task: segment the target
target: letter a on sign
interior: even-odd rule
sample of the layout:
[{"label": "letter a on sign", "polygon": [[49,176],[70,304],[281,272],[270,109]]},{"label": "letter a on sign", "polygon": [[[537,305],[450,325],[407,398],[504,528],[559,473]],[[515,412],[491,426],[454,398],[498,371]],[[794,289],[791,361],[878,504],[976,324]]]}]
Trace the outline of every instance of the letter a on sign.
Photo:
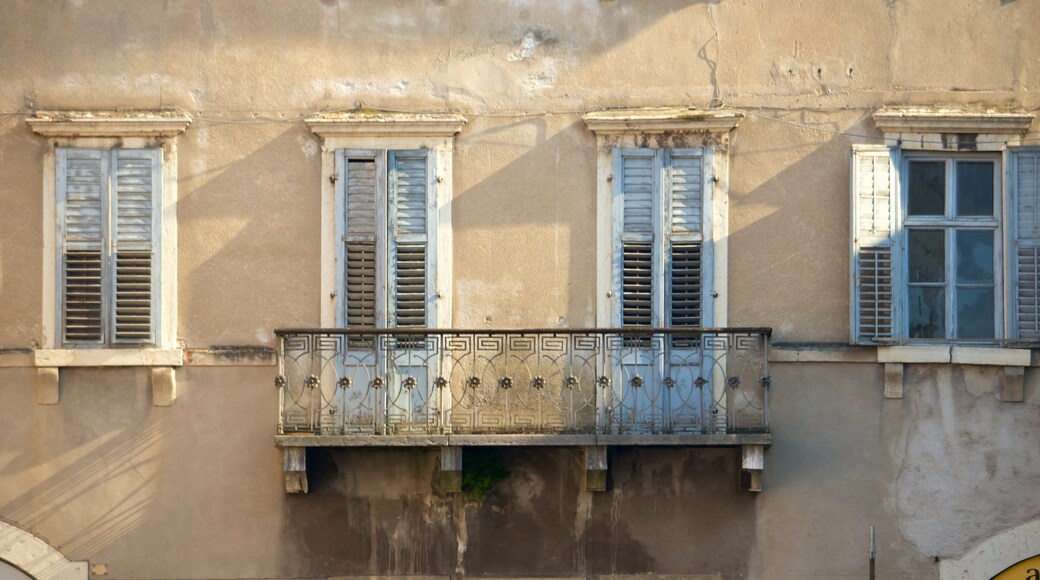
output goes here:
[{"label": "letter a on sign", "polygon": [[992,577],[991,580],[1040,580],[1040,554],[1014,564]]}]

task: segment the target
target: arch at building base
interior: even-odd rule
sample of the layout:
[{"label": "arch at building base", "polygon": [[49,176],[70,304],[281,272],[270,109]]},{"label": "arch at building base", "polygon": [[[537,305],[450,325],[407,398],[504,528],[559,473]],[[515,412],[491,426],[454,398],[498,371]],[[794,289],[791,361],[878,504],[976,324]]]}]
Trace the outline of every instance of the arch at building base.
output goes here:
[{"label": "arch at building base", "polygon": [[969,580],[990,579],[1014,564],[1040,554],[1040,520],[1033,521],[1003,532],[984,541],[958,559],[943,560],[940,564],[940,580]]},{"label": "arch at building base", "polygon": [[[57,550],[44,541],[30,533],[7,522],[0,521],[0,567],[6,562],[35,580],[87,580],[89,576],[87,562],[71,562]],[[0,575],[5,572],[0,569]]]}]

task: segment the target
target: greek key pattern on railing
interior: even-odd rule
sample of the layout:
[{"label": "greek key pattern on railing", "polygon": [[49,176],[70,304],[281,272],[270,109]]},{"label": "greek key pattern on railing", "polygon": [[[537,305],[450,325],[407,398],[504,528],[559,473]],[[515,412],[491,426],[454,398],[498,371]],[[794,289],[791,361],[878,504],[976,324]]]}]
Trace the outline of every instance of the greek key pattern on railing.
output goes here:
[{"label": "greek key pattern on railing", "polygon": [[655,434],[698,434],[767,431],[769,378],[767,362],[769,329],[544,329],[533,330],[329,329],[279,330],[278,374],[274,382],[280,393],[279,433],[304,432],[329,435],[372,434],[517,434],[540,433]]}]

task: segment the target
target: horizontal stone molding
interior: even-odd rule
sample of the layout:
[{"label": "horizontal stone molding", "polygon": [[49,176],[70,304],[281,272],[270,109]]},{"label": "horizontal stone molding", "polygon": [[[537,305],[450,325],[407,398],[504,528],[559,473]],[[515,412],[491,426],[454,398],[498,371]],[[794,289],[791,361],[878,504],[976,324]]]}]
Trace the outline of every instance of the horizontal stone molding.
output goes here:
[{"label": "horizontal stone molding", "polygon": [[188,115],[175,111],[49,111],[36,113],[27,119],[27,123],[36,134],[49,137],[173,137],[184,132],[192,120]]},{"label": "horizontal stone molding", "polygon": [[993,109],[974,109],[950,107],[885,107],[874,113],[873,118],[878,129],[886,133],[943,133],[1020,134],[1028,131],[1033,120],[1033,115],[1025,112],[1005,111]]},{"label": "horizontal stone molding", "polygon": [[953,346],[951,350],[951,362],[958,364],[1004,366],[1027,366],[1031,364],[1032,352],[1027,349],[993,348],[979,347],[965,347]]},{"label": "horizontal stone molding", "polygon": [[406,113],[362,110],[336,113],[319,113],[306,118],[305,122],[313,133],[322,137],[355,136],[410,136],[451,137],[460,132],[467,120],[463,115],[455,113]]},{"label": "horizontal stone molding", "polygon": [[193,366],[274,366],[276,362],[276,352],[274,348],[269,347],[245,345],[247,346],[216,346],[205,348],[186,348],[184,352],[184,361],[186,365]]},{"label": "horizontal stone molding", "polygon": [[770,348],[768,358],[769,362],[791,363],[806,362],[866,363],[877,363],[877,348],[870,346],[865,346],[838,344],[772,344]]},{"label": "horizontal stone molding", "polygon": [[1016,348],[981,346],[927,345],[868,346],[825,343],[777,343],[770,346],[768,361],[772,363],[864,363],[901,364],[952,364],[994,366],[1018,366],[1023,367],[1040,366],[1040,351],[1027,348]]},{"label": "horizontal stone molding", "polygon": [[672,132],[714,132],[723,133],[733,130],[744,116],[742,112],[731,110],[708,110],[677,107],[659,108],[618,109],[591,112],[584,115],[583,119],[590,130],[598,134],[646,134]]},{"label": "horizontal stone molding", "polygon": [[899,363],[938,364],[951,362],[951,348],[947,346],[937,346],[923,345],[921,346],[882,346],[877,348],[877,358],[879,363]]}]

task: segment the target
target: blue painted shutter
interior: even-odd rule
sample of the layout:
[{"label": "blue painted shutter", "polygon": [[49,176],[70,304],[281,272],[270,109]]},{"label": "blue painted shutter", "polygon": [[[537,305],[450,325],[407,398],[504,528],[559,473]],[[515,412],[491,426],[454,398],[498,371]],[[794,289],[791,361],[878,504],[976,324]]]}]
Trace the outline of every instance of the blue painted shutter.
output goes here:
[{"label": "blue painted shutter", "polygon": [[870,342],[887,340],[893,337],[895,318],[895,303],[893,290],[898,254],[895,246],[894,229],[897,204],[893,184],[894,173],[890,150],[884,147],[859,149],[854,152],[852,171],[852,258],[853,288],[852,315],[854,340]]},{"label": "blue painted shutter", "polygon": [[377,218],[377,169],[375,159],[347,159],[345,165],[345,218],[346,230],[343,239],[343,255],[345,259],[345,325],[349,327],[364,327],[371,328],[376,326]]},{"label": "blue painted shutter", "polygon": [[113,245],[111,260],[113,283],[111,318],[113,340],[117,343],[156,343],[157,298],[159,294],[158,211],[161,205],[161,150],[117,150],[111,152],[113,191],[111,195],[111,237]]},{"label": "blue painted shutter", "polygon": [[57,150],[57,190],[60,239],[60,289],[62,342],[68,344],[101,344],[104,339],[105,306],[104,302],[105,288],[104,232],[106,226],[105,209],[108,157],[104,152],[96,150],[63,148]]},{"label": "blue painted shutter", "polygon": [[703,157],[697,153],[665,152],[666,186],[664,197],[669,209],[667,240],[668,244],[667,259],[668,293],[666,303],[666,325],[674,327],[697,327],[702,325],[702,267],[704,176],[703,171]]},{"label": "blue painted shutter", "polygon": [[390,151],[387,158],[388,168],[389,263],[390,311],[391,325],[398,327],[424,327],[431,326],[428,316],[429,279],[428,214],[430,192],[428,158],[427,152],[423,150],[408,151]]},{"label": "blue painted shutter", "polygon": [[1040,151],[1014,151],[1011,156],[1011,183],[1015,201],[1013,207],[1016,230],[1014,244],[1015,263],[1014,267],[1013,302],[1015,309],[1015,329],[1018,338],[1033,340],[1040,339]]},{"label": "blue painted shutter", "polygon": [[648,327],[653,325],[655,289],[654,255],[655,230],[659,181],[656,171],[656,156],[653,150],[625,150],[615,151],[615,195],[621,195],[620,236],[621,247],[620,258],[620,322],[623,327]]}]

